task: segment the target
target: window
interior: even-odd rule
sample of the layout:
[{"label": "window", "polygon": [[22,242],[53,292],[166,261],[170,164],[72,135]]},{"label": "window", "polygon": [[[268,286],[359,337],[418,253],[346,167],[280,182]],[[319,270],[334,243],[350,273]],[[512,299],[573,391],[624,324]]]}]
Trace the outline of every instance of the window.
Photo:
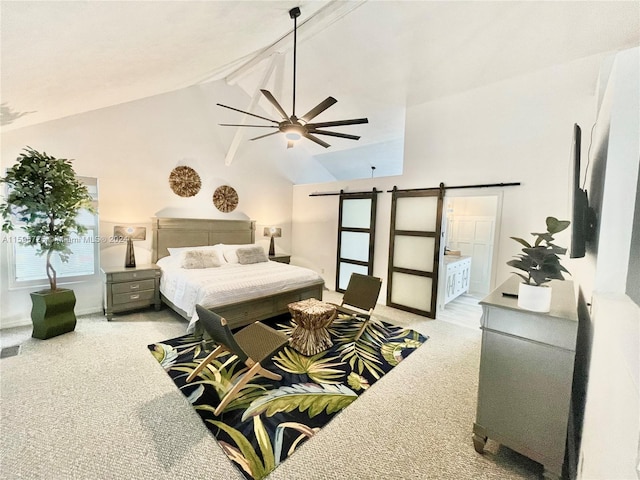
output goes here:
[{"label": "window", "polygon": [[[84,280],[96,274],[99,266],[98,215],[82,210],[78,216],[78,221],[88,229],[82,236],[73,235],[69,240],[69,246],[72,253],[69,257],[68,262],[62,262],[57,254],[52,255],[52,266],[56,270],[58,284],[69,283]],[[36,247],[26,244],[23,240],[27,236],[17,223],[9,240],[10,244],[9,255],[11,268],[9,280],[9,288],[16,288],[48,285],[48,279],[46,275],[46,255],[36,256]],[[92,199],[97,212],[98,202],[98,187],[96,178],[88,177],[78,177],[87,187]]]}]

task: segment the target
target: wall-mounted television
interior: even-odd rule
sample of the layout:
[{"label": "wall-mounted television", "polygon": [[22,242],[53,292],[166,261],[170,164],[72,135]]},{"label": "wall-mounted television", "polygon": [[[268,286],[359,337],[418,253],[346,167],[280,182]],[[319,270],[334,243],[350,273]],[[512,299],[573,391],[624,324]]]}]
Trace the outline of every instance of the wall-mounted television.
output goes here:
[{"label": "wall-mounted television", "polygon": [[589,205],[587,191],[581,187],[580,181],[581,175],[581,129],[578,124],[574,124],[571,154],[572,168],[572,203],[571,222],[572,230],[570,254],[570,258],[580,258],[585,256],[587,242],[593,239],[595,231],[595,212]]}]

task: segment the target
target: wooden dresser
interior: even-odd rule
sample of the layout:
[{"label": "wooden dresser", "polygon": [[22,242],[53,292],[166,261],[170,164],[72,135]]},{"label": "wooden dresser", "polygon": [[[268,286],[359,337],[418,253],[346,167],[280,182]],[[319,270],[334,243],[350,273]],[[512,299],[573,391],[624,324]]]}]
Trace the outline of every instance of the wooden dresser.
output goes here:
[{"label": "wooden dresser", "polygon": [[157,311],[161,306],[159,286],[161,271],[157,265],[141,265],[133,268],[117,267],[102,267],[104,286],[104,312],[108,320],[112,319],[114,313],[125,312],[154,305]]},{"label": "wooden dresser", "polygon": [[488,437],[542,464],[545,478],[560,479],[564,460],[570,407],[578,321],[573,281],[551,281],[552,301],[550,313],[539,313],[521,309],[517,305],[517,298],[503,295],[517,293],[519,278],[514,276],[481,301],[483,312],[481,323],[482,339],[476,420],[473,426],[473,441],[475,449],[481,454]]}]

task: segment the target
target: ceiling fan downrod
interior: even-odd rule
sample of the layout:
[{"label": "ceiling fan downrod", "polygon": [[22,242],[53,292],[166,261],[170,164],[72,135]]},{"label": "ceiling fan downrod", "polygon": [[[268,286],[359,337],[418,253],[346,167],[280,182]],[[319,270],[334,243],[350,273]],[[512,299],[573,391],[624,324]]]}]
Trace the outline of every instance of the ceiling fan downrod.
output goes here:
[{"label": "ceiling fan downrod", "polygon": [[292,113],[291,120],[296,120],[295,112],[296,94],[296,75],[297,53],[297,19],[301,14],[300,7],[293,7],[289,12],[290,18],[294,19],[294,37],[293,60],[293,90]]}]

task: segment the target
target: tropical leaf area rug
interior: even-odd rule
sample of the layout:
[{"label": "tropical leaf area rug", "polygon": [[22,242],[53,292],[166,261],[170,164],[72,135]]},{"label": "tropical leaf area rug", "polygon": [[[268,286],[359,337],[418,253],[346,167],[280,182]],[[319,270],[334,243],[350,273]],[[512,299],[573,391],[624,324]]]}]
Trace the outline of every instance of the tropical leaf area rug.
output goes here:
[{"label": "tropical leaf area rug", "polygon": [[[149,345],[149,349],[201,417],[228,456],[248,479],[262,479],[287,458],[301,445],[393,368],[428,339],[414,331],[372,319],[364,328],[361,320],[339,315],[329,328],[333,345],[330,349],[308,357],[287,346],[276,352],[265,367],[283,377],[280,382],[257,376],[249,382],[217,418],[213,413],[221,398],[248,369],[235,356],[225,352],[219,356],[192,382],[186,384],[186,378],[216,346],[211,342],[203,342],[202,336],[191,334]],[[290,335],[294,326],[288,314],[263,322]]]}]

